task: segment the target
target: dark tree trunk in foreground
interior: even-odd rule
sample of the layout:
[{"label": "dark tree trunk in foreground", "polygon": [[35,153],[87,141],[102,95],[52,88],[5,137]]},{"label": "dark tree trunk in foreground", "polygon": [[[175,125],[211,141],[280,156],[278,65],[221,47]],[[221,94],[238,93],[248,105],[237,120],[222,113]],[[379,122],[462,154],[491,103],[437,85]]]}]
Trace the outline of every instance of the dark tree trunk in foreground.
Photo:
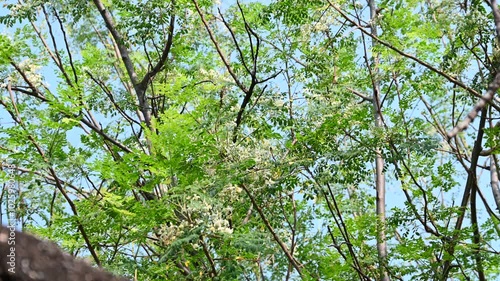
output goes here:
[{"label": "dark tree trunk in foreground", "polygon": [[89,281],[126,281],[127,279],[114,276],[112,274],[91,266],[86,262],[76,259],[72,256],[63,252],[52,242],[45,240],[41,240],[25,233],[17,232],[13,232],[8,228],[3,225],[0,229],[0,281],[32,281],[36,280],[41,281],[78,281],[82,280]]}]

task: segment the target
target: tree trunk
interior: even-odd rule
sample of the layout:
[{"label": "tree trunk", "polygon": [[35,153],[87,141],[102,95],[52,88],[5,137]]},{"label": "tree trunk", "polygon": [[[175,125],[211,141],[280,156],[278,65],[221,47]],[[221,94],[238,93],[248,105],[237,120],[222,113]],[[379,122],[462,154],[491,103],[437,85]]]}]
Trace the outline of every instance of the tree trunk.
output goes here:
[{"label": "tree trunk", "polygon": [[[390,280],[386,269],[387,263],[387,249],[385,225],[386,221],[385,198],[385,176],[383,171],[384,165],[384,161],[380,147],[375,148],[376,155],[375,162],[376,169],[375,176],[376,198],[376,212],[378,217],[377,238],[377,249],[379,261],[379,268],[380,280],[385,281]],[[380,88],[379,73],[378,69],[379,59],[377,54],[373,54],[372,59],[372,64],[373,68],[371,72],[373,87],[373,104],[375,125],[378,129],[383,127],[383,118],[381,110]],[[377,17],[377,9],[375,0],[369,0],[371,33],[374,37],[378,36],[376,23]],[[372,38],[372,48],[376,46],[376,41]]]}]

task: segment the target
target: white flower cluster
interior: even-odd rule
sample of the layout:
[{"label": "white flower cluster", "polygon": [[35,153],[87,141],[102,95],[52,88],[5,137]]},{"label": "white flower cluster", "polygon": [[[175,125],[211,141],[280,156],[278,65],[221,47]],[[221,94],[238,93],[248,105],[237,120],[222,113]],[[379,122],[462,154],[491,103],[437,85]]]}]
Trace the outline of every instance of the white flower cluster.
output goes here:
[{"label": "white flower cluster", "polygon": [[15,4],[10,7],[10,16],[16,16],[23,7],[23,5],[21,4]]},{"label": "white flower cluster", "polygon": [[336,17],[334,13],[332,12],[326,11],[320,19],[316,22],[314,22],[307,24],[302,25],[301,30],[303,35],[309,35],[310,33],[319,32],[325,31],[329,29],[332,24],[335,23]]},{"label": "white flower cluster", "polygon": [[37,72],[41,67],[37,64],[33,64],[30,59],[26,59],[19,64],[19,68],[23,71],[26,76],[27,80],[32,84],[36,86],[38,86],[42,85],[42,78],[41,74]]},{"label": "white flower cluster", "polygon": [[272,146],[271,142],[267,140],[264,140],[257,145],[253,146],[248,146],[244,144],[224,143],[220,143],[226,147],[219,148],[226,151],[231,158],[231,160],[235,163],[249,159],[253,159],[256,163],[257,166],[259,163],[266,162],[272,158],[271,149],[272,151]]},{"label": "white flower cluster", "polygon": [[[280,150],[275,148],[275,146],[272,141],[266,140],[262,140],[257,144],[245,147],[245,144],[221,143],[220,149],[226,153],[228,160],[235,169],[241,170],[241,165],[247,166],[246,170],[242,172],[241,176],[243,176],[253,183],[247,187],[253,192],[263,189],[275,183],[276,179],[273,170],[272,158],[280,158],[279,153]],[[224,187],[220,194],[223,198],[233,202],[238,201],[246,196],[240,194],[242,191],[241,187],[229,185]]]},{"label": "white flower cluster", "polygon": [[220,196],[229,199],[227,200],[231,202],[240,201],[244,196],[240,193],[242,193],[242,188],[234,185],[232,184],[231,184],[227,186],[223,188],[224,189],[220,192]]},{"label": "white flower cluster", "polygon": [[203,68],[200,69],[200,74],[207,77],[210,80],[220,82],[233,83],[233,82],[232,78],[227,75],[222,74],[213,69],[207,70]]},{"label": "white flower cluster", "polygon": [[[205,200],[201,200],[200,196],[196,195],[185,197],[190,203],[181,207],[180,212],[184,218],[177,223],[172,223],[167,225],[163,225],[158,232],[158,239],[166,246],[172,244],[175,240],[180,238],[188,233],[195,228],[202,227],[202,234],[230,234],[234,231],[230,226],[229,220],[225,217],[229,217],[232,211],[232,207],[226,207],[218,210],[214,210],[214,206]],[[191,245],[196,249],[196,243]]]},{"label": "white flower cluster", "polygon": [[209,225],[208,229],[209,233],[218,233],[231,234],[233,233],[233,229],[229,227],[229,222],[227,219],[223,219],[220,212],[216,212],[209,215]]},{"label": "white flower cluster", "polygon": [[300,27],[301,31],[301,39],[304,41],[309,41],[311,34],[312,32],[313,34],[314,26],[313,24],[304,24]]},{"label": "white flower cluster", "polygon": [[170,245],[174,241],[185,233],[185,229],[184,229],[187,221],[185,221],[178,225],[174,224],[170,225],[164,225],[160,230],[158,234],[159,237],[158,237],[161,242],[166,246]]}]

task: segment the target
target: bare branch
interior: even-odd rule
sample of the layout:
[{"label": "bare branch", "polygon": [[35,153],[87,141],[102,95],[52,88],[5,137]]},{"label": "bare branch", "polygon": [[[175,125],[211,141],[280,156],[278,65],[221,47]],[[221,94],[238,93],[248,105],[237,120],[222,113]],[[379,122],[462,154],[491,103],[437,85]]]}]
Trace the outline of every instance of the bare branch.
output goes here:
[{"label": "bare branch", "polygon": [[246,87],[239,79],[231,67],[220,46],[205,18],[205,17],[199,6],[197,1],[196,0],[192,0],[199,15],[209,35],[209,36],[215,47],[217,52],[226,68],[238,87],[244,92],[246,93],[249,91]]},{"label": "bare branch", "polygon": [[373,102],[373,98],[370,97],[356,90],[349,87],[346,89],[350,91],[350,92],[363,99],[363,101],[366,101]]},{"label": "bare branch", "polygon": [[203,251],[205,254],[205,255],[209,261],[211,270],[210,275],[211,278],[213,278],[217,276],[217,272],[215,263],[213,258],[209,251],[208,247],[204,240],[203,236],[200,235],[199,240],[202,245]]},{"label": "bare branch", "polygon": [[[448,74],[436,68],[428,63],[400,50],[389,43],[384,41],[376,36],[367,31],[360,25],[353,20],[345,13],[338,7],[329,0],[328,1],[330,6],[340,13],[342,17],[355,26],[364,34],[370,37],[375,40],[379,43],[388,48],[394,51],[402,56],[412,60],[443,77],[449,81],[464,89],[475,96],[481,98],[482,96],[480,93],[464,84],[464,83]],[[495,109],[500,110],[500,108],[497,104],[490,103]]]},{"label": "bare branch", "polygon": [[44,5],[41,5],[46,21],[51,39],[54,47],[54,50],[56,58],[56,64],[59,68],[69,86],[73,87],[73,84],[64,68],[61,57],[59,53],[57,44],[50,20],[49,16],[46,10]]},{"label": "bare branch", "polygon": [[134,65],[132,61],[128,50],[124,43],[124,39],[121,35],[116,28],[113,17],[111,15],[104,5],[100,0],[92,0],[99,11],[104,21],[107,28],[110,32],[113,38],[118,49],[119,53],[127,71],[130,80],[134,88],[138,101],[139,105],[139,109],[142,113],[142,118],[141,122],[145,122],[146,125],[149,129],[151,126],[151,114],[147,98],[146,97],[146,87],[140,83],[139,79],[135,71]]},{"label": "bare branch", "polygon": [[453,138],[460,132],[468,128],[468,127],[473,121],[480,111],[486,106],[491,103],[494,95],[500,86],[500,73],[497,73],[492,83],[490,83],[488,88],[486,92],[480,99],[473,108],[468,114],[465,119],[457,124],[447,135],[449,139]]},{"label": "bare branch", "polygon": [[66,32],[61,19],[55,8],[53,8],[53,11],[55,16],[59,23],[60,28],[63,34],[63,38],[65,43],[65,47],[68,54],[69,62],[72,69],[75,83],[78,84],[78,78],[76,70],[74,64],[71,50],[70,50]]},{"label": "bare branch", "polygon": [[175,15],[172,11],[171,15],[168,32],[168,38],[159,61],[157,63],[153,68],[153,69],[146,74],[140,83],[141,88],[145,89],[152,78],[163,68],[166,61],[170,52],[171,47],[173,42],[174,33],[175,19]]},{"label": "bare branch", "polygon": [[491,155],[490,157],[491,165],[490,163],[491,182],[491,186],[494,199],[495,202],[498,210],[500,211],[500,195],[499,178],[498,174],[499,172],[497,166],[497,159],[495,155]]},{"label": "bare branch", "polygon": [[[447,247],[446,251],[449,255],[453,256],[457,242],[459,230],[463,227],[462,226],[466,213],[467,207],[471,194],[472,189],[477,187],[477,179],[476,170],[478,162],[479,155],[482,149],[482,142],[484,134],[484,129],[487,115],[486,108],[483,108],[480,122],[477,134],[472,153],[470,167],[468,171],[468,175],[464,190],[462,199],[460,207],[461,212],[456,221],[454,229],[456,234],[455,234]],[[443,280],[446,280],[452,265],[450,260],[446,260],[443,266]]]},{"label": "bare branch", "polygon": [[490,2],[490,6],[491,6],[494,19],[496,32],[497,42],[500,42],[500,11],[496,0],[491,0]]},{"label": "bare branch", "polygon": [[104,83],[96,78],[88,71],[85,72],[89,75],[89,76],[103,91],[108,97],[113,105],[119,112],[124,118],[126,120],[132,125],[132,123],[134,123],[138,125],[140,125],[140,123],[135,120],[128,115],[116,102],[111,92]]},{"label": "bare branch", "polygon": [[303,265],[296,260],[293,256],[288,248],[278,235],[274,229],[271,225],[266,216],[247,187],[242,183],[241,186],[251,200],[252,204],[259,214],[262,220],[268,229],[271,233],[274,239],[278,244],[283,251],[289,261],[293,266],[296,270],[300,276],[304,276],[302,271]]}]

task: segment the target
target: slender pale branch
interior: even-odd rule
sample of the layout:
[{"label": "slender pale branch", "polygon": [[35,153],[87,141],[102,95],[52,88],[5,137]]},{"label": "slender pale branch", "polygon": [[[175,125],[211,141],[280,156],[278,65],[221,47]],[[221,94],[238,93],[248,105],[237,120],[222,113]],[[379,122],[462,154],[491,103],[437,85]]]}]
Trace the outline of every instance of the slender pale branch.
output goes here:
[{"label": "slender pale branch", "polygon": [[473,121],[477,116],[480,111],[486,106],[491,103],[492,99],[496,92],[500,87],[500,73],[498,73],[490,84],[486,92],[479,100],[473,108],[468,114],[464,120],[459,123],[449,132],[448,131],[447,137],[450,139],[456,136],[460,132],[468,128],[468,127]]}]

